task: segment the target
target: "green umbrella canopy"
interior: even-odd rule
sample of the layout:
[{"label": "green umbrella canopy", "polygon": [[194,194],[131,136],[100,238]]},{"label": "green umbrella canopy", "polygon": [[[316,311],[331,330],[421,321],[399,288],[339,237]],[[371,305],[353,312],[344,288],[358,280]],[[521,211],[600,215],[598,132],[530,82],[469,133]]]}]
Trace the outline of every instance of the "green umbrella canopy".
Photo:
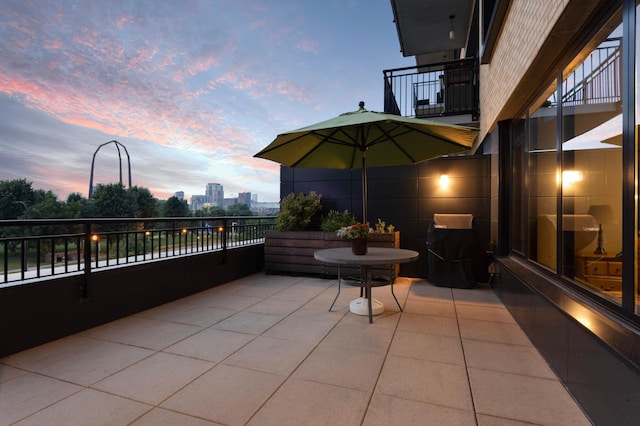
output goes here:
[{"label": "green umbrella canopy", "polygon": [[394,115],[368,111],[362,107],[357,111],[342,114],[332,119],[278,135],[272,143],[254,156],[268,159],[290,167],[353,169],[364,167],[362,159],[366,156],[366,167],[388,166],[414,164],[429,159],[470,149],[478,132],[477,129]]},{"label": "green umbrella canopy", "polygon": [[449,154],[461,152],[470,149],[478,133],[478,129],[370,111],[366,110],[362,101],[359,110],[342,114],[337,117],[302,128],[278,135],[273,142],[253,156],[268,159],[289,167],[323,168],[344,169],[348,170],[362,168],[363,200],[363,222],[366,222],[366,200],[367,194],[366,167],[374,167],[416,164],[425,160]]}]

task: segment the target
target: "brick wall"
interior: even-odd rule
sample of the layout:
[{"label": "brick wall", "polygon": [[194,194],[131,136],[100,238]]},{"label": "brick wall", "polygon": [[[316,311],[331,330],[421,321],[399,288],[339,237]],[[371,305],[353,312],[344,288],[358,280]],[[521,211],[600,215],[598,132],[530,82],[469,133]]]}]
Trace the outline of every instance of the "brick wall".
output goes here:
[{"label": "brick wall", "polygon": [[481,66],[480,75],[481,125],[482,137],[500,120],[511,117],[529,99],[512,99],[522,84],[529,84],[526,80],[526,75],[532,66],[541,66],[535,62],[540,51],[551,34],[556,23],[570,0],[548,0],[542,1],[520,0],[513,0],[508,11],[490,63]]}]

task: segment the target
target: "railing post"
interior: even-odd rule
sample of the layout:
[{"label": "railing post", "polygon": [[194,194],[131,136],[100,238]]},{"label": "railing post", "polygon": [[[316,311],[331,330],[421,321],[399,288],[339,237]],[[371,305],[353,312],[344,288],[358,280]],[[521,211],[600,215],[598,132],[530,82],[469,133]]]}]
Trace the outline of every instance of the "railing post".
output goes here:
[{"label": "railing post", "polygon": [[2,246],[3,248],[3,273],[4,277],[3,281],[4,283],[8,282],[8,243],[9,242],[5,241]]},{"label": "railing post", "polygon": [[222,236],[222,263],[224,264],[226,263],[227,247],[227,236],[228,234],[227,219],[223,217],[222,222],[223,229]]},{"label": "railing post", "polygon": [[172,226],[171,230],[172,238],[172,256],[175,256],[175,236],[176,232],[175,221],[172,221]]},{"label": "railing post", "polygon": [[[91,227],[90,223],[85,223],[84,228],[84,268],[84,279],[81,285],[81,300],[85,300],[89,299],[90,292],[89,292],[91,276]],[[52,255],[53,257],[53,250]]]},{"label": "railing post", "polygon": [[[21,245],[21,251],[22,273],[22,279],[25,280],[25,275],[28,269],[28,222],[23,223],[23,234],[24,238]],[[24,208],[25,212],[25,220],[29,220],[28,213],[28,208],[27,204],[23,201],[15,201],[14,204],[20,204]]]}]

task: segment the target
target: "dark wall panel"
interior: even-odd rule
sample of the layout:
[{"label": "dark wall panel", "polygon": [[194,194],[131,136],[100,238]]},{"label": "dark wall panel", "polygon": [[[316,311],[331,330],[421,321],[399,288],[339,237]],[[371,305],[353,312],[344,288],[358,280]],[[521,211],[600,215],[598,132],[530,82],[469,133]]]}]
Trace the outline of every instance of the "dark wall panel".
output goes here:
[{"label": "dark wall panel", "polygon": [[80,289],[85,275],[71,275],[25,284],[0,288],[0,357],[4,356],[66,336],[215,286],[236,279],[262,271],[264,266],[264,245],[257,245],[227,250],[226,254],[220,251],[98,271],[91,274],[89,285],[89,298],[82,301]]},{"label": "dark wall panel", "polygon": [[[389,224],[393,224],[401,234],[400,243],[402,248],[412,249],[420,252],[421,257],[417,262],[401,265],[400,274],[407,276],[427,276],[427,255],[426,246],[427,232],[435,213],[472,213],[476,219],[476,225],[484,248],[488,250],[491,246],[489,239],[490,231],[490,184],[489,177],[490,165],[488,156],[442,158],[431,160],[412,166],[377,167],[368,169],[368,222],[373,226],[379,218]],[[342,211],[347,209],[358,217],[362,218],[362,191],[361,170],[346,171],[326,169],[293,169],[281,166],[281,198],[292,192],[297,193],[315,191],[322,194],[325,210],[332,209]],[[440,186],[440,174],[448,174],[451,186],[444,191]]]},{"label": "dark wall panel", "polygon": [[[558,309],[552,301],[572,308],[576,303],[570,303],[566,297],[561,298],[562,286],[522,265],[505,258],[498,260],[498,274],[493,288],[533,343],[567,387],[593,422],[598,425],[624,425],[637,424],[640,417],[640,368],[627,361],[592,332],[576,320]],[[605,318],[611,333],[619,332],[622,337],[630,332],[622,323],[616,324]],[[591,325],[596,329],[602,328],[598,323]],[[627,341],[633,338],[623,337]]]}]

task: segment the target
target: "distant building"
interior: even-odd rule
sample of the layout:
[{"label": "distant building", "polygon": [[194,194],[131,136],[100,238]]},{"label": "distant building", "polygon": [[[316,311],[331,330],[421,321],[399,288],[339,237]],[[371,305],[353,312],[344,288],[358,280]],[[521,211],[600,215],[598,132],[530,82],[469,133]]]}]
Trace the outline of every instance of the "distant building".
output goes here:
[{"label": "distant building", "polygon": [[[279,202],[274,202],[258,203],[258,194],[250,192],[240,192],[237,197],[232,197],[224,198],[224,192],[223,185],[216,183],[207,183],[205,191],[205,195],[195,195],[191,196],[190,209],[195,212],[206,207],[219,207],[227,210],[231,205],[242,204],[246,204],[253,213],[264,215],[272,215],[277,214],[280,208]],[[174,194],[177,198],[184,199],[184,191],[179,191]]]},{"label": "distant building", "polygon": [[280,210],[280,202],[254,202],[251,206],[251,211],[259,215],[276,215]]},{"label": "distant building", "polygon": [[191,198],[190,208],[193,211],[201,210],[207,203],[207,196],[205,195],[193,195]]},{"label": "distant building", "polygon": [[213,206],[223,207],[224,194],[223,185],[216,183],[208,183],[206,186],[206,190],[205,195],[207,199],[206,202]]},{"label": "distant building", "polygon": [[234,205],[238,203],[238,198],[224,198],[222,202],[222,207],[226,210],[229,206]]},{"label": "distant building", "polygon": [[251,192],[244,192],[238,194],[238,204],[245,204],[251,208],[252,202],[252,196]]},{"label": "distant building", "polygon": [[174,193],[174,196],[181,200],[184,200],[184,191],[178,191]]}]

